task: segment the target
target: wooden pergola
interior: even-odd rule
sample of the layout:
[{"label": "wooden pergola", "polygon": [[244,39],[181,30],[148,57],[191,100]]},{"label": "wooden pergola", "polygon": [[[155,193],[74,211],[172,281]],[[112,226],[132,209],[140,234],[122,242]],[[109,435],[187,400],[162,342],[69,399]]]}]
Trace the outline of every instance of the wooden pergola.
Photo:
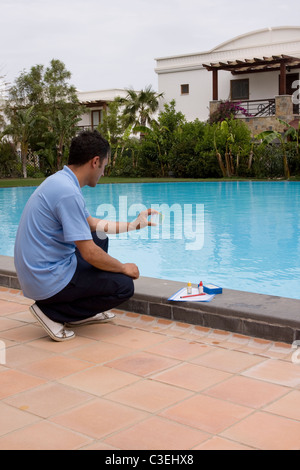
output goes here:
[{"label": "wooden pergola", "polygon": [[228,71],[235,75],[264,72],[269,72],[280,71],[280,79],[279,94],[282,95],[286,94],[286,72],[291,69],[300,68],[300,58],[298,58],[286,55],[278,55],[280,56],[275,56],[232,61],[207,64],[202,64],[208,71],[212,71],[213,75],[213,100],[218,102],[218,71],[223,70]]},{"label": "wooden pergola", "polygon": [[103,107],[106,111],[107,107],[107,101],[99,100],[92,100],[88,101],[83,101],[80,103],[88,108],[93,108],[98,107],[96,108]]}]

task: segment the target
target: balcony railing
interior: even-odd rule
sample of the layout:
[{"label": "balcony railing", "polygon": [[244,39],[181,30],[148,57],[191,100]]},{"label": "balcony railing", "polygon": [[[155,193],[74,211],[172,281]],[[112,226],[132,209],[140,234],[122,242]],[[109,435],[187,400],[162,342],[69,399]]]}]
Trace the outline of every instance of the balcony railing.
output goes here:
[{"label": "balcony railing", "polygon": [[265,99],[263,100],[253,100],[234,102],[238,107],[237,117],[263,117],[274,116],[276,111],[275,99]]},{"label": "balcony railing", "polygon": [[87,131],[91,131],[95,129],[96,129],[97,126],[92,127],[91,125],[87,125],[83,126],[77,126],[78,132]]}]

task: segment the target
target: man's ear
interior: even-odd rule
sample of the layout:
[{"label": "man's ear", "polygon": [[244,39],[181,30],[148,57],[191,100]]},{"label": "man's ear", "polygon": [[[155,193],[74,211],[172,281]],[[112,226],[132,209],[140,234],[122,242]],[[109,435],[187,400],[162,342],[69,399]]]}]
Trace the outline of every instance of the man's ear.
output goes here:
[{"label": "man's ear", "polygon": [[100,157],[98,156],[96,156],[91,159],[91,164],[93,168],[99,167]]}]

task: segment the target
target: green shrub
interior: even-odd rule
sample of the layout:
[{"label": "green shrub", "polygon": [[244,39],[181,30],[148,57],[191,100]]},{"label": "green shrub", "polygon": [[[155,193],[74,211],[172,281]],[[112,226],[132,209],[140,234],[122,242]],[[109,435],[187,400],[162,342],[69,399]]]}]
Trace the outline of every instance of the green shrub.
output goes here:
[{"label": "green shrub", "polygon": [[[257,178],[269,178],[284,177],[284,170],[282,150],[282,146],[278,143],[274,143],[267,145],[255,145],[254,149],[253,168],[253,175]],[[297,154],[297,149],[295,144],[290,142],[286,144],[288,162],[291,174],[297,174],[300,168],[299,158]]]},{"label": "green shrub", "polygon": [[0,144],[0,178],[16,177],[20,177],[22,175],[20,159],[15,151],[14,146],[10,142],[6,141],[2,141]]}]

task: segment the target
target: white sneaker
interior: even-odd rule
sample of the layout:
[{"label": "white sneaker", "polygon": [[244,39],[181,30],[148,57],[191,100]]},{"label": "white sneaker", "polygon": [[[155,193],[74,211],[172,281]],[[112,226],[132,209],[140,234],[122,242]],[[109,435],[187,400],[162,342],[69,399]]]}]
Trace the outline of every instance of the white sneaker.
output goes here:
[{"label": "white sneaker", "polygon": [[64,325],[53,321],[46,316],[36,304],[33,304],[29,309],[34,316],[52,339],[56,341],[61,342],[73,339],[75,336],[74,332],[70,330],[66,330]]},{"label": "white sneaker", "polygon": [[105,323],[112,320],[116,315],[110,312],[101,312],[92,317],[74,322],[68,322],[67,325],[70,326],[76,326],[94,324]]}]

